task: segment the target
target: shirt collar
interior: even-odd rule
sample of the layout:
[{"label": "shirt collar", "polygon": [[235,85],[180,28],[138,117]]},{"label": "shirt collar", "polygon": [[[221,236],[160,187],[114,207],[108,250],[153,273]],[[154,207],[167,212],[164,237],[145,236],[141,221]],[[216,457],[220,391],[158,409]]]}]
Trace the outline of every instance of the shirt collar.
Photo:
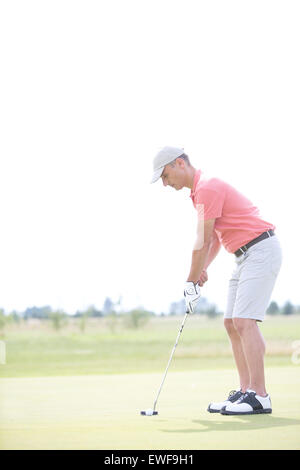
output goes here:
[{"label": "shirt collar", "polygon": [[202,172],[199,168],[199,170],[196,170],[194,177],[193,183],[193,187],[191,191],[190,196],[193,200],[194,197],[196,188]]}]

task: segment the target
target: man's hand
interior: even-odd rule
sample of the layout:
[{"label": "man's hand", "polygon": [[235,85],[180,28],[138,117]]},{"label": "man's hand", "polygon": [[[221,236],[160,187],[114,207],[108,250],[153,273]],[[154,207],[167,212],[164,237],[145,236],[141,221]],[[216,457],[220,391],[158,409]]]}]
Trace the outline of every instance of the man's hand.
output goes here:
[{"label": "man's hand", "polygon": [[200,292],[200,288],[198,284],[191,281],[188,281],[185,283],[184,294],[186,305],[186,313],[194,313],[194,308],[198,302],[200,298],[201,294]]},{"label": "man's hand", "polygon": [[204,268],[201,274],[198,282],[201,288],[204,284],[208,279],[207,271]]}]

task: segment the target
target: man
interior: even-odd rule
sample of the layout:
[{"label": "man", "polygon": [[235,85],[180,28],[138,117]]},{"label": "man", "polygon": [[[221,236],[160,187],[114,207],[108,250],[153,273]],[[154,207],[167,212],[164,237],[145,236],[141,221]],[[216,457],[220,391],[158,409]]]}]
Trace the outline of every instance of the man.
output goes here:
[{"label": "man", "polygon": [[209,404],[208,411],[212,413],[217,412],[226,415],[272,413],[271,399],[266,390],[264,374],[264,364],[265,342],[256,322],[263,321],[282,262],[281,246],[274,231],[274,225],[260,218],[258,209],[245,197],[230,185],[217,178],[206,179],[201,170],[196,170],[182,148],[164,147],[156,156],[153,163],[154,172],[151,184],[161,178],[164,186],[170,186],[178,191],[185,187],[191,189],[190,197],[198,214],[198,235],[192,254],[191,268],[185,284],[184,293],[188,312],[192,313],[200,297],[200,289],[208,279],[207,268],[219,252],[221,245],[233,255],[236,265],[229,283],[227,306],[224,316],[224,325],[229,336],[240,381],[240,389],[231,391],[226,400]]}]

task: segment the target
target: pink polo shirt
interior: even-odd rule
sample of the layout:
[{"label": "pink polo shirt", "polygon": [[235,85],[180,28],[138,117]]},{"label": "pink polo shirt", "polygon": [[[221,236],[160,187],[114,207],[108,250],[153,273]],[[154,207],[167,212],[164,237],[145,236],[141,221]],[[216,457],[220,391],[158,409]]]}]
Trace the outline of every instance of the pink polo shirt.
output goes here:
[{"label": "pink polo shirt", "polygon": [[239,248],[269,229],[275,229],[274,225],[260,218],[258,207],[253,206],[252,202],[231,186],[225,182],[217,178],[206,179],[201,170],[197,170],[194,177],[193,187],[190,196],[196,209],[198,204],[203,204],[204,212],[204,220],[215,219],[215,230],[220,241],[228,252],[233,253]]}]

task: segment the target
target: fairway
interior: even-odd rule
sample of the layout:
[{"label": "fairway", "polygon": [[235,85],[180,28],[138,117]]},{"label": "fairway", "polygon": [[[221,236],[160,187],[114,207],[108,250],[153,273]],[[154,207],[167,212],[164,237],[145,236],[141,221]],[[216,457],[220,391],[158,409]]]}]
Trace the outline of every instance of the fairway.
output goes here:
[{"label": "fairway", "polygon": [[237,386],[237,375],[233,369],[174,372],[169,373],[157,407],[160,415],[151,417],[140,416],[139,411],[153,406],[153,400],[162,377],[161,373],[48,377],[2,378],[0,397],[1,408],[0,415],[1,426],[0,445],[2,449],[147,449],[300,449],[300,381],[299,366],[269,367],[266,376],[273,405],[273,413],[269,415],[234,417],[208,413],[206,409],[209,401],[222,399],[233,388]]},{"label": "fairway", "polygon": [[266,369],[267,390],[272,399],[273,414],[236,417],[207,413],[207,407],[210,402],[224,400],[231,389],[239,388],[238,378],[222,318],[207,319],[200,316],[191,316],[184,329],[158,401],[158,416],[141,416],[140,411],[152,407],[177,333],[182,320],[181,316],[153,318],[143,328],[133,329],[124,324],[120,316],[112,332],[106,318],[90,320],[84,333],[80,332],[77,321],[70,322],[59,332],[53,330],[48,322],[9,324],[5,331],[6,363],[0,367],[0,449],[102,449],[106,450],[165,449],[300,449],[300,371],[298,362],[292,362],[293,346],[300,337],[300,324],[298,315],[267,318],[261,328],[267,342]]},{"label": "fairway", "polygon": [[[154,317],[142,328],[135,329],[126,327],[121,316],[116,322],[115,331],[111,331],[105,318],[90,320],[84,333],[79,332],[78,323],[73,320],[59,332],[54,331],[47,321],[35,323],[25,322],[7,327],[5,338],[7,359],[5,366],[0,366],[0,376],[5,377],[45,377],[110,374],[126,374],[162,372],[165,368],[183,317],[177,316]],[[188,318],[171,366],[172,371],[229,369],[235,367],[230,344],[223,323],[223,317],[208,319],[199,314]],[[300,320],[298,315],[269,317],[260,327],[267,342],[266,367],[291,366],[292,344],[300,338]]]}]

